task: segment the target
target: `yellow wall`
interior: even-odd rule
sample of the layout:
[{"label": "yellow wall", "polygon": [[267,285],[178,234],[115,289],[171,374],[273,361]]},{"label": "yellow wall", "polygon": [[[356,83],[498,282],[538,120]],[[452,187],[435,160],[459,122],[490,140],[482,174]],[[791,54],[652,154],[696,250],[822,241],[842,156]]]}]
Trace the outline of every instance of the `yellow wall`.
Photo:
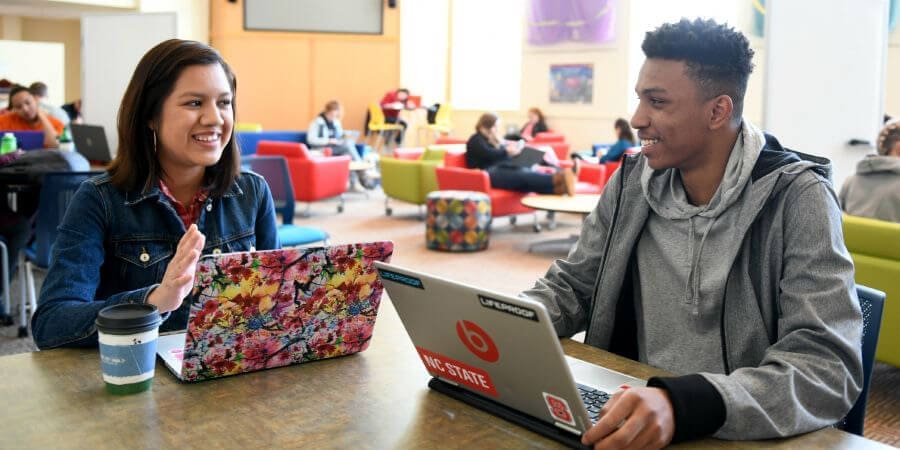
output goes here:
[{"label": "yellow wall", "polygon": [[247,31],[243,29],[243,2],[230,3],[225,0],[210,0],[210,44],[219,50],[235,71],[238,79],[237,121],[262,123],[265,129],[305,129],[312,118],[319,113],[327,100],[336,99],[344,104],[344,127],[350,129],[362,129],[367,103],[379,101],[384,93],[397,87],[399,83],[399,10],[384,7],[383,35],[364,35]]},{"label": "yellow wall", "polygon": [[[27,18],[22,18],[22,40],[26,41],[49,42],[55,42],[62,43],[65,48],[65,93],[64,97],[66,102],[70,102],[81,97],[81,76],[80,72],[81,50],[80,20],[62,20]],[[48,86],[49,91],[60,87]]]}]

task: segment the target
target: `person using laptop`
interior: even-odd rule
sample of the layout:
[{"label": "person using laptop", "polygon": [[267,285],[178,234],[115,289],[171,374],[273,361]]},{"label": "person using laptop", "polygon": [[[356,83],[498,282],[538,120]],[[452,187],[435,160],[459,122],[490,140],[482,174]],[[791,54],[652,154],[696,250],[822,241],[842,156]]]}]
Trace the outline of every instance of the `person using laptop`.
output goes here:
[{"label": "person using laptop", "polygon": [[[495,113],[483,113],[476,125],[476,132],[467,140],[465,157],[468,168],[487,170],[493,188],[524,192],[533,192],[545,194],[559,194],[574,195],[575,175],[570,169],[557,168],[551,173],[533,170],[532,165],[543,163],[544,159],[539,150],[528,148],[520,149],[517,142],[505,142],[499,138],[500,120]],[[529,152],[538,155],[537,160],[517,161]]]},{"label": "person using laptop", "polygon": [[584,434],[582,442],[600,448],[659,448],[670,443],[706,436],[735,440],[786,437],[836,424],[850,410],[862,388],[861,343],[862,318],[855,291],[853,265],[842,238],[841,213],[829,179],[830,162],[789,150],[742,117],[742,105],[754,54],[742,33],[710,20],[680,20],[647,33],[642,45],[646,57],[635,88],[640,102],[631,120],[643,146],[641,154],[625,157],[596,207],[584,223],[580,239],[566,259],[557,260],[524,296],[544,303],[560,337],[586,331],[585,342],[669,371],[674,376],[650,378],[648,386],[620,391],[603,407],[600,420]]},{"label": "person using laptop", "polygon": [[333,156],[349,155],[353,161],[358,161],[362,159],[358,152],[352,139],[349,140],[341,124],[342,108],[341,104],[335,100],[327,102],[322,112],[313,119],[308,126],[306,139],[308,144],[311,149],[321,149],[327,147],[331,148]]},{"label": "person using laptop", "polygon": [[43,148],[58,148],[57,138],[63,130],[64,126],[61,122],[44,111],[40,108],[37,100],[26,87],[16,85],[9,92],[9,111],[0,115],[0,130],[9,131],[42,131],[44,135]]},{"label": "person using laptop", "polygon": [[82,183],[69,204],[52,251],[51,262],[31,324],[36,345],[42,349],[64,346],[88,346],[97,344],[96,315],[105,306],[123,303],[149,303],[157,306],[165,319],[160,331],[186,329],[189,305],[183,301],[193,286],[195,268],[200,255],[279,248],[273,201],[266,181],[253,173],[240,171],[239,151],[233,139],[234,107],[237,79],[217,50],[199,42],[173,39],[162,42],[147,52],[139,62],[124,95],[118,116],[119,151],[107,173]]}]

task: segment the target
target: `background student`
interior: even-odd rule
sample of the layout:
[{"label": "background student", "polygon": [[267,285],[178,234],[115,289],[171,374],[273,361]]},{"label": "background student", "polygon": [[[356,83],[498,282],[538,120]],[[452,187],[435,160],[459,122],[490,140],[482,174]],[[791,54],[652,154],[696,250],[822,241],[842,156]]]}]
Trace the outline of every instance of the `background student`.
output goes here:
[{"label": "background student", "polygon": [[483,113],[476,125],[476,131],[467,141],[465,154],[467,167],[486,170],[489,174],[492,187],[522,192],[532,192],[548,194],[561,194],[574,195],[575,177],[573,172],[569,169],[557,170],[553,173],[538,172],[528,167],[523,167],[510,163],[510,159],[516,156],[520,151],[516,142],[505,143],[499,137],[500,120],[494,113]]},{"label": "background student", "polygon": [[255,174],[240,171],[239,152],[233,137],[236,78],[217,51],[199,42],[172,39],[161,43],[147,52],[138,64],[125,93],[118,115],[119,150],[107,174],[83,182],[68,206],[53,248],[50,266],[32,322],[33,337],[39,348],[97,345],[95,319],[99,310],[110,305],[124,303],[147,303],[156,305],[164,316],[163,331],[185,329],[189,305],[182,302],[192,289],[195,267],[202,254],[279,248],[273,201],[265,180]]},{"label": "background student", "polygon": [[34,82],[29,86],[29,90],[38,102],[40,107],[45,111],[58,120],[65,126],[69,125],[70,121],[70,118],[67,112],[60,107],[52,104],[47,101],[48,93],[48,88],[46,84],[42,82]]},{"label": "background student", "polygon": [[58,148],[58,135],[62,133],[64,126],[60,121],[51,116],[40,108],[37,100],[29,90],[23,86],[14,86],[11,90],[9,96],[9,111],[0,115],[0,130],[9,131],[42,131],[44,135],[44,148]]},{"label": "background student", "polygon": [[617,138],[617,140],[598,161],[602,163],[621,160],[626,150],[637,145],[638,145],[635,139],[631,128],[627,120],[619,118],[614,122],[614,127]]},{"label": "background student", "polygon": [[856,173],[848,178],[843,185],[839,196],[843,211],[852,215],[900,223],[900,118],[885,124],[877,139],[877,155],[868,156],[858,163]]}]

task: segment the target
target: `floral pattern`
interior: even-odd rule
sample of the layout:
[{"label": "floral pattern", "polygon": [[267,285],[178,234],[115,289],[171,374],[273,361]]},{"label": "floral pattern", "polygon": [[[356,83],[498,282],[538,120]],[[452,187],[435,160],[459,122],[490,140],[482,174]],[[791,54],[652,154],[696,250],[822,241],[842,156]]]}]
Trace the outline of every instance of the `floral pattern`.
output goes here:
[{"label": "floral pattern", "polygon": [[427,211],[426,222],[426,246],[430,249],[455,252],[483,250],[488,247],[491,219],[491,206],[490,199],[486,194],[472,191],[436,191],[428,194],[426,202]]},{"label": "floral pattern", "polygon": [[388,262],[393,250],[392,241],[322,247],[294,248],[261,252],[239,253],[201,260],[197,272],[197,281],[191,297],[191,313],[187,331],[182,373],[185,380],[195,381],[355,353],[366,349],[370,341],[383,288],[373,264],[375,260]]}]

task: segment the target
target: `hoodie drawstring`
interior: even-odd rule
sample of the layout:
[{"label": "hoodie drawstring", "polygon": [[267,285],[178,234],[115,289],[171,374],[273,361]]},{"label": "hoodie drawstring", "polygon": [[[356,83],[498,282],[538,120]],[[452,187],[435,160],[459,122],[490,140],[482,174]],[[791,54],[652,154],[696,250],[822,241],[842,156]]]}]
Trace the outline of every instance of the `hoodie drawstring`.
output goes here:
[{"label": "hoodie drawstring", "polygon": [[693,220],[693,216],[688,218],[689,222],[689,256],[691,261],[690,268],[685,290],[685,302],[692,305],[692,315],[699,316],[700,279],[701,279],[700,257],[707,237],[715,222],[715,218],[711,218],[709,224],[703,234],[696,252],[694,250],[694,238],[695,234]]}]

